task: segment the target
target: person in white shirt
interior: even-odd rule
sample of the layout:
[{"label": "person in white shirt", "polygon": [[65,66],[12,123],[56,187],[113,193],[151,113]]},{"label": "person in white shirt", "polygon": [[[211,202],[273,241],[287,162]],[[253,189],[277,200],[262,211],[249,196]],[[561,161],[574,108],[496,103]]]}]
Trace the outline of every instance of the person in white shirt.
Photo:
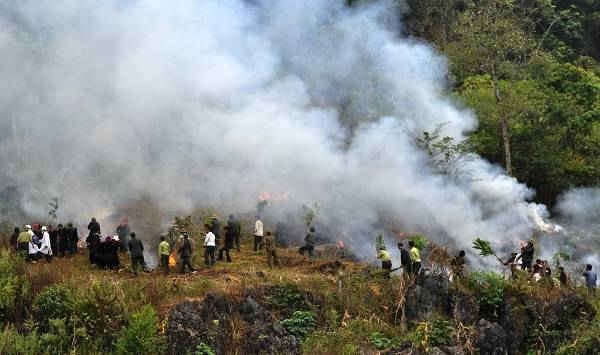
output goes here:
[{"label": "person in white shirt", "polygon": [[42,237],[41,244],[39,248],[39,253],[40,253],[45,256],[47,262],[51,262],[52,255],[52,251],[50,237],[46,226],[42,226],[41,230],[42,232]]},{"label": "person in white shirt", "polygon": [[215,235],[210,231],[210,225],[206,224],[205,227],[208,231],[205,237],[204,242],[205,253],[204,254],[205,261],[205,265],[211,267],[215,264],[216,239]]},{"label": "person in white shirt", "polygon": [[263,223],[260,219],[260,216],[256,216],[256,220],[254,230],[254,251],[257,252],[263,247],[263,235],[264,237]]}]

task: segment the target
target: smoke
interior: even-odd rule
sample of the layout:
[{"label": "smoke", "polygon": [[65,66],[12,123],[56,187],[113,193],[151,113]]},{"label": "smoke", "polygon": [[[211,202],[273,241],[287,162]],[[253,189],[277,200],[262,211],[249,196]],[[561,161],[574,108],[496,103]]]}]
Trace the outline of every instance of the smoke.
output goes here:
[{"label": "smoke", "polygon": [[60,198],[59,219],[87,220],[91,216],[149,196],[164,211],[187,211],[199,206],[211,206],[224,211],[251,211],[261,191],[286,196],[286,200],[270,207],[270,215],[281,218],[297,213],[301,205],[319,204],[318,221],[336,231],[360,257],[374,258],[373,238],[383,218],[389,218],[403,231],[424,233],[434,240],[467,249],[476,236],[508,244],[526,237],[537,227],[531,213],[545,213],[545,207],[528,203],[534,192],[505,174],[501,169],[473,155],[456,163],[454,176],[439,174],[426,153],[414,143],[423,132],[437,129],[459,142],[478,125],[475,116],[446,97],[447,61],[426,44],[399,36],[394,24],[399,9],[386,1],[350,9],[341,0],[221,1],[72,1],[17,0],[0,3],[0,116],[0,165],[0,189],[17,185],[23,194],[22,207],[30,216],[47,216],[47,202],[54,197]]},{"label": "smoke", "polygon": [[554,250],[566,250],[572,257],[573,261],[579,264],[592,264],[596,270],[600,265],[600,256],[597,252],[600,247],[600,240],[597,238],[600,233],[600,188],[574,188],[559,196],[556,208],[557,218],[564,227],[564,231],[554,238],[557,245]]}]

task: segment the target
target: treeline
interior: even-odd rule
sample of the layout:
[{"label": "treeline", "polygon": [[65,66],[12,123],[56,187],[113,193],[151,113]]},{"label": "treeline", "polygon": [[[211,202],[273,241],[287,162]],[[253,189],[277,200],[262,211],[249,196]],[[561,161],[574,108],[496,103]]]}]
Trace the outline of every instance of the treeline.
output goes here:
[{"label": "treeline", "polygon": [[[572,187],[600,185],[600,1],[590,0],[407,0],[398,2],[400,10],[408,4],[411,10],[403,15],[403,27],[406,35],[426,40],[449,59],[450,70],[449,77],[452,93],[458,101],[473,109],[479,118],[479,129],[470,135],[470,148],[485,158],[506,167],[507,172],[537,191],[536,200],[552,206],[560,193]],[[347,0],[348,5],[355,6],[369,0]]]}]

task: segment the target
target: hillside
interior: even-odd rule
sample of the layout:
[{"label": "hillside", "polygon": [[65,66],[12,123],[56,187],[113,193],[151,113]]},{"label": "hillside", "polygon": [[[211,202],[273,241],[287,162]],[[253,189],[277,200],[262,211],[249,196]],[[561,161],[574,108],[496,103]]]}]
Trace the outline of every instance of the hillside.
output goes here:
[{"label": "hillside", "polygon": [[[600,318],[597,314],[600,299],[587,297],[584,290],[528,280],[525,276],[517,280],[505,280],[498,274],[473,272],[461,282],[449,283],[446,274],[431,271],[417,280],[396,275],[387,281],[378,268],[350,261],[322,258],[310,262],[292,249],[279,249],[281,266],[270,269],[266,266],[265,256],[252,253],[248,237],[240,253],[233,251],[233,263],[218,262],[212,270],[201,266],[197,273],[182,275],[176,273],[166,276],[157,270],[134,277],[127,266],[118,271],[99,270],[89,265],[84,251],[71,258],[55,258],[51,264],[41,261],[35,264],[26,264],[3,252],[0,263],[2,292],[1,317],[5,326],[0,339],[0,354],[99,354],[103,353],[230,354],[471,354],[528,353],[593,354],[597,348]],[[195,253],[195,265],[200,266],[201,256]]]}]

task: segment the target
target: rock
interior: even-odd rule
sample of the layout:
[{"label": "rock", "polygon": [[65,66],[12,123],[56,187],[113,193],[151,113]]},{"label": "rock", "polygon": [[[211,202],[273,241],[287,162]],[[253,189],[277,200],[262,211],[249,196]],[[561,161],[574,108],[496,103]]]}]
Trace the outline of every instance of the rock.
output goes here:
[{"label": "rock", "polygon": [[466,325],[473,324],[477,321],[479,313],[479,304],[477,300],[471,295],[466,294],[458,290],[454,290],[452,297],[452,316],[457,322],[462,323]]},{"label": "rock", "polygon": [[[180,355],[194,352],[198,344],[203,343],[207,344],[218,354],[227,354],[236,351],[245,354],[299,354],[299,344],[296,338],[277,322],[271,313],[252,297],[248,296],[241,302],[223,294],[208,293],[203,301],[185,301],[173,307],[169,315],[167,328],[168,348],[168,353]],[[231,339],[231,330],[234,325],[238,329],[242,329],[246,334],[241,334],[237,340]]]},{"label": "rock", "polygon": [[507,334],[500,324],[490,322],[481,318],[477,324],[478,337],[475,343],[481,355],[505,355],[508,351],[507,343],[508,339]]},{"label": "rock", "polygon": [[450,314],[450,306],[449,283],[447,278],[443,275],[426,275],[420,283],[414,286],[408,291],[406,299],[406,315],[408,320],[420,321],[428,319],[434,314]]}]

